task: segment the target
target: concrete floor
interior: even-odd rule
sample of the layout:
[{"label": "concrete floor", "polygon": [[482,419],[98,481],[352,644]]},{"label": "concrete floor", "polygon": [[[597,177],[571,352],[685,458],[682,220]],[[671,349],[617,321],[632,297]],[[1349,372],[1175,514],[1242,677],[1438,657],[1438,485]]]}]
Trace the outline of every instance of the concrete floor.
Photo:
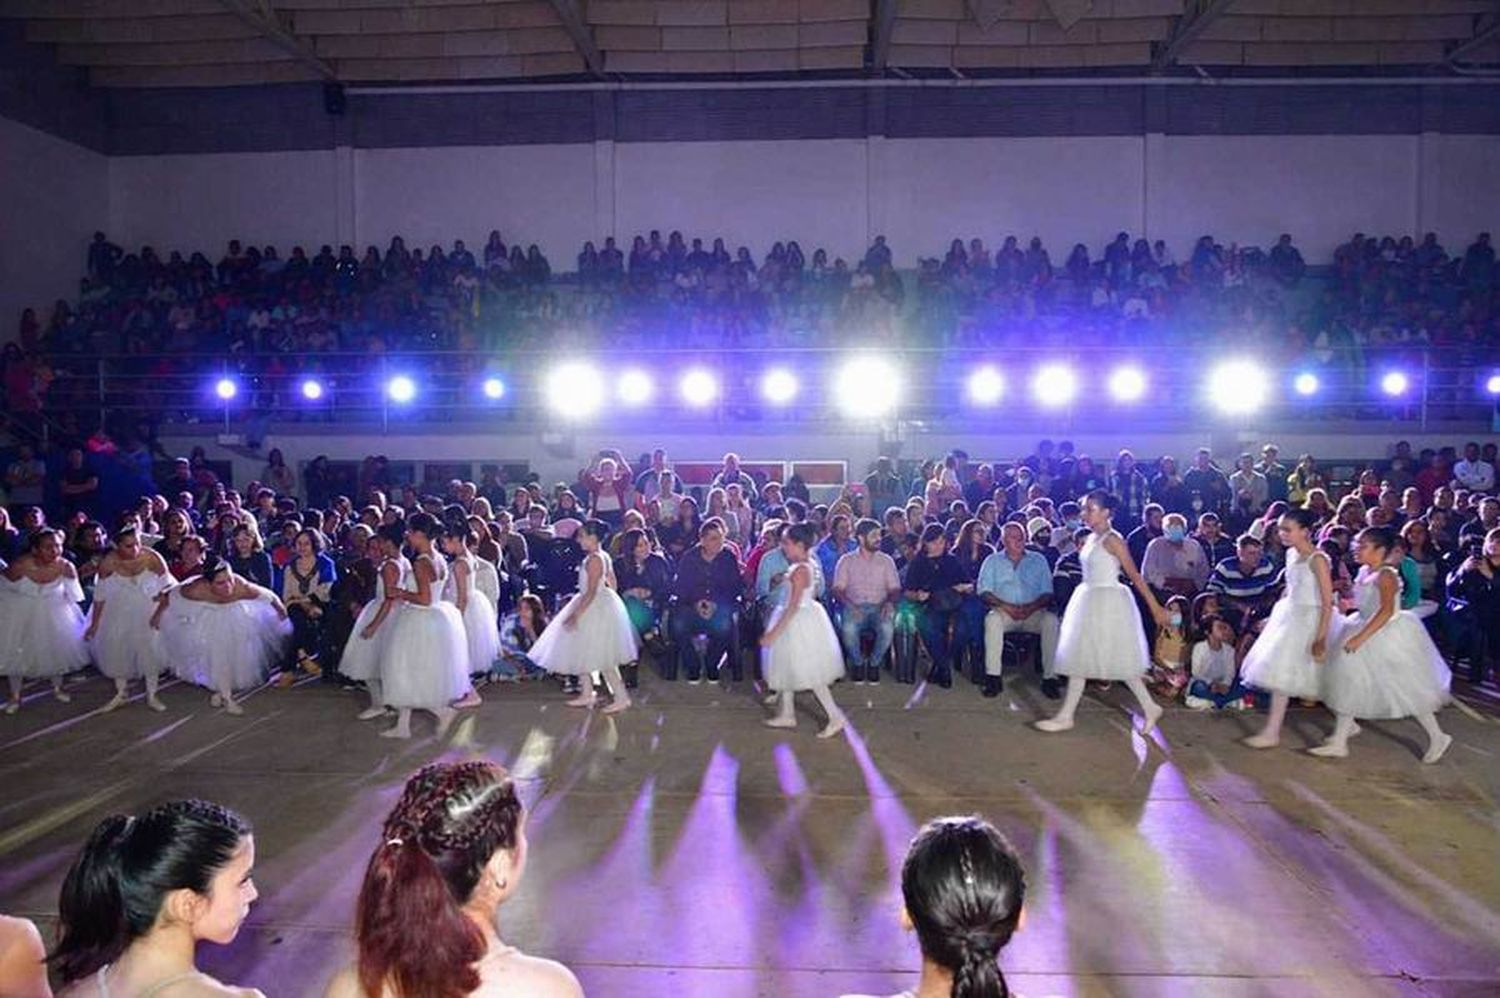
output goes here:
[{"label": "concrete floor", "polygon": [[916,944],[897,926],[899,860],[916,825],[935,814],[979,812],[997,823],[1022,851],[1029,872],[1028,923],[1001,960],[1012,987],[1026,995],[1380,996],[1500,994],[1500,728],[1492,708],[1448,709],[1441,718],[1458,742],[1438,767],[1418,763],[1420,731],[1412,721],[1368,725],[1345,762],[1316,760],[1293,750],[1314,743],[1330,722],[1321,711],[1294,711],[1282,750],[1258,754],[1234,744],[1258,719],[1171,710],[1149,744],[1130,730],[1121,689],[1088,697],[1073,733],[1045,737],[1025,725],[1051,708],[1026,681],[997,701],[983,701],[966,681],[911,701],[910,687],[839,687],[858,734],[822,743],[808,712],[795,733],[768,732],[746,683],[729,690],[645,681],[638,708],[614,720],[567,709],[552,684],[486,688],[488,701],[439,746],[419,719],[417,741],[394,745],[354,719],[359,697],[319,685],[255,693],[241,719],[209,711],[203,691],[169,687],[161,716],[139,706],[94,716],[110,692],[99,679],[77,686],[71,706],[33,697],[19,717],[0,717],[0,910],[37,919],[49,933],[59,882],[88,828],[104,814],[186,794],[212,798],[243,811],[256,825],[261,899],[235,946],[200,951],[206,970],[277,996],[313,995],[348,956],[352,900],[381,819],[406,775],[431,758],[480,753],[513,767],[531,807],[532,864],[521,892],[501,913],[506,939],[574,967],[590,996],[835,996],[851,990],[884,995],[915,984]]}]

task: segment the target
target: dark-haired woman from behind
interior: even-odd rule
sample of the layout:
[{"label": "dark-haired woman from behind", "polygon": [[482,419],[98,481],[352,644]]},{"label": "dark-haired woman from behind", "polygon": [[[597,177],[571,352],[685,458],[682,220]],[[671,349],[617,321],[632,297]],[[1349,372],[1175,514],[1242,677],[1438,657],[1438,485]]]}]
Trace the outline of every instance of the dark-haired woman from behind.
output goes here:
[{"label": "dark-haired woman from behind", "polygon": [[166,803],[138,816],[113,815],[98,824],[65,878],[59,902],[59,943],[47,959],[66,986],[58,998],[216,998],[220,996],[259,998],[261,991],[224,985],[194,967],[197,942],[232,943],[258,894],[251,875],[256,850],[250,826],[240,815],[217,805],[195,799]]},{"label": "dark-haired woman from behind", "polygon": [[508,772],[491,762],[430,764],[412,776],[381,830],[381,838],[368,863],[355,914],[356,964],[338,974],[328,987],[324,998],[581,998],[583,991],[572,973],[559,963],[527,955],[502,941],[498,921],[499,907],[516,892],[525,873],[528,845],[524,827],[526,815]]},{"label": "dark-haired woman from behind", "polygon": [[997,956],[1024,922],[1025,875],[1017,854],[1002,834],[979,817],[947,817],[931,820],[917,833],[902,866],[903,926],[917,934],[923,958],[919,986],[892,998],[1006,998],[1010,995]]}]

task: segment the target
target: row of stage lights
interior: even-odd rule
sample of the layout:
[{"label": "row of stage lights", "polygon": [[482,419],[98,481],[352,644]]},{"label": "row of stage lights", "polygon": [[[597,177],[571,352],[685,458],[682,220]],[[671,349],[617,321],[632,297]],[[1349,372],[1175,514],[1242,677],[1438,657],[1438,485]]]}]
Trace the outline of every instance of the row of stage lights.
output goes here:
[{"label": "row of stage lights", "polygon": [[[548,405],[562,416],[581,419],[595,415],[611,398],[628,407],[642,407],[657,399],[657,380],[645,368],[626,368],[610,383],[602,369],[582,361],[561,364],[546,375],[541,388]],[[833,397],[843,411],[852,418],[878,418],[893,410],[901,398],[902,376],[898,366],[880,357],[856,357],[843,364],[832,381]],[[1205,382],[1207,400],[1228,414],[1249,414],[1263,407],[1271,396],[1274,380],[1265,369],[1248,360],[1233,360],[1212,369]],[[1075,401],[1080,389],[1079,372],[1065,364],[1051,362],[1033,370],[1029,384],[1031,398],[1043,408],[1063,408]],[[694,367],[681,374],[676,386],[681,400],[693,409],[711,407],[722,395],[721,379],[708,368]],[[966,381],[966,393],[970,403],[981,407],[998,406],[1009,389],[1004,371],[994,365],[975,368]],[[1112,400],[1128,404],[1144,400],[1151,385],[1147,371],[1133,364],[1110,370],[1103,384]],[[777,366],[764,371],[759,380],[761,398],[775,407],[794,403],[802,387],[795,371]],[[418,394],[418,384],[410,375],[398,374],[386,381],[386,396],[399,406],[414,402]],[[1413,386],[1411,377],[1395,369],[1380,376],[1380,391],[1395,401],[1408,395]],[[1304,371],[1291,376],[1291,391],[1306,400],[1316,396],[1323,387],[1316,373]],[[498,377],[488,376],[478,384],[479,394],[493,403],[506,397],[507,385]],[[300,381],[299,392],[309,403],[323,400],[329,388],[314,377]],[[238,396],[239,382],[226,376],[215,383],[215,394],[226,406]],[[1483,381],[1484,393],[1500,398],[1500,372]]]}]

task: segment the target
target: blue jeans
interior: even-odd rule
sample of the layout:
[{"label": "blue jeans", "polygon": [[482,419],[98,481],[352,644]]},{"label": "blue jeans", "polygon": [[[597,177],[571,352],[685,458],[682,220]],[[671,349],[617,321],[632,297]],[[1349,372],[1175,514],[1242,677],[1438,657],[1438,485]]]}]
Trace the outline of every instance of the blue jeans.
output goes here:
[{"label": "blue jeans", "polygon": [[[883,605],[857,605],[845,604],[842,608],[840,631],[847,660],[853,666],[858,667],[868,663],[877,665],[882,662],[892,643],[894,632],[894,615],[883,612]],[[861,656],[861,634],[868,629],[874,634],[875,640],[868,661]]]},{"label": "blue jeans", "polygon": [[1188,695],[1211,701],[1216,709],[1222,709],[1228,704],[1245,696],[1247,691],[1237,678],[1226,692],[1220,693],[1214,692],[1208,683],[1200,679],[1192,680],[1188,688]]}]

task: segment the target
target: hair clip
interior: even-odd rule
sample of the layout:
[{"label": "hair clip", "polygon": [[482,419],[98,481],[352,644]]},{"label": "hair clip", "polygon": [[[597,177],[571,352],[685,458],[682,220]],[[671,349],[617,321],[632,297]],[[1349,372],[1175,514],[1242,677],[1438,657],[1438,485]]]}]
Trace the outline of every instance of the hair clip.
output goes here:
[{"label": "hair clip", "polygon": [[385,843],[387,846],[398,847],[404,844],[402,838],[391,838]]}]

